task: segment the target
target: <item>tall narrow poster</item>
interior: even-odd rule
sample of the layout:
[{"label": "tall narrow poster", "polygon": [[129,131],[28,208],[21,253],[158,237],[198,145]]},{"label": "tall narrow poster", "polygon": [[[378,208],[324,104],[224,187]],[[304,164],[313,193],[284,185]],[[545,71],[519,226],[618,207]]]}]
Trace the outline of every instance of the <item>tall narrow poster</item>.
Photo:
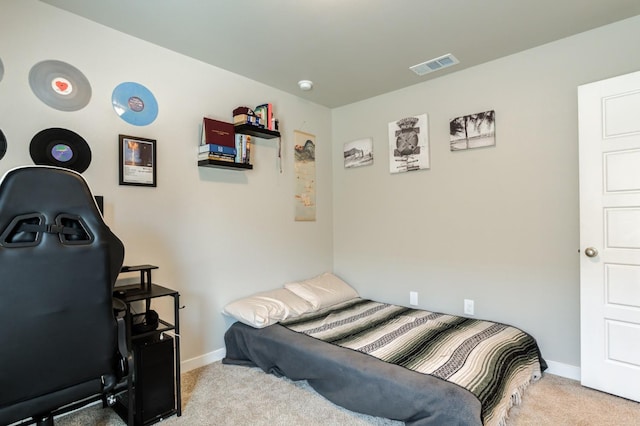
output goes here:
[{"label": "tall narrow poster", "polygon": [[294,167],[296,183],[295,186],[295,221],[316,221],[316,195],[315,190],[316,178],[315,155],[315,136],[310,134],[299,131],[294,131]]}]

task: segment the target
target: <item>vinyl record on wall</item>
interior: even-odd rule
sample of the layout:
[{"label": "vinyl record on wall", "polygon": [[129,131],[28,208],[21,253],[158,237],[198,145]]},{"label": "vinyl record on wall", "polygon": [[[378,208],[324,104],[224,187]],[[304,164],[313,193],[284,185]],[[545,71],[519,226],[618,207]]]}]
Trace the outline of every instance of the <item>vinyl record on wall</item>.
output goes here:
[{"label": "vinyl record on wall", "polygon": [[79,135],[73,131],[61,128],[50,128],[41,131],[32,138],[29,149],[31,157],[35,164],[42,165],[56,166],[71,169],[81,173],[85,171],[89,166],[91,161],[91,151],[86,141]]},{"label": "vinyl record on wall", "polygon": [[45,60],[34,65],[31,69],[29,75],[29,83],[34,94],[43,102],[53,108],[64,111],[75,111],[81,109],[87,105],[91,99],[92,91],[91,86],[88,80],[81,71],[69,64],[61,61],[53,60]]},{"label": "vinyl record on wall", "polygon": [[131,124],[139,126],[144,126],[150,124],[156,119],[158,112],[158,105],[154,96],[151,91],[141,84],[133,82],[125,82],[118,85],[114,90],[112,94],[112,104],[115,112],[125,121]]},{"label": "vinyl record on wall", "polygon": [[0,130],[0,158],[1,160],[4,156],[7,150],[7,143],[6,138],[1,129]]}]

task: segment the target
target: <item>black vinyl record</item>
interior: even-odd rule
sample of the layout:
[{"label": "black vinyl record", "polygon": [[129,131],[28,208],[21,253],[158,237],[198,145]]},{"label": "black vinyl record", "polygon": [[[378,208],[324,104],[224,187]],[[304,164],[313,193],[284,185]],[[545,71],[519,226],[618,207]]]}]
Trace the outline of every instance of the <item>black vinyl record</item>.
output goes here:
[{"label": "black vinyl record", "polygon": [[31,157],[35,164],[42,165],[56,166],[71,169],[81,173],[85,171],[89,166],[91,161],[91,151],[89,146],[85,140],[79,135],[72,131],[61,128],[51,128],[40,131],[32,138],[29,149]]},{"label": "black vinyl record", "polygon": [[5,136],[0,128],[0,158],[1,160],[4,156],[7,150],[7,142]]},{"label": "black vinyl record", "polygon": [[53,60],[45,60],[34,65],[31,69],[29,75],[29,84],[34,94],[43,102],[53,108],[63,111],[75,111],[81,109],[87,105],[91,99],[92,91],[91,86],[88,80],[81,71],[69,64],[61,61]]}]

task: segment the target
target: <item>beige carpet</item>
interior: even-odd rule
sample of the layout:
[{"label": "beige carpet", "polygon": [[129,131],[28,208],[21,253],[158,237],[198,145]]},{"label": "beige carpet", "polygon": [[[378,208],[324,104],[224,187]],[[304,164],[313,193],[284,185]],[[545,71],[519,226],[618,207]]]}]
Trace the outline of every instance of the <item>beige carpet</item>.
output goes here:
[{"label": "beige carpet", "polygon": [[[183,413],[181,417],[173,416],[163,421],[160,425],[271,425],[373,425],[396,426],[402,423],[351,412],[335,405],[320,396],[305,382],[294,382],[263,373],[260,369],[223,365],[217,362],[182,375]],[[576,426],[640,426],[640,404],[582,387],[578,382],[547,374],[538,382],[530,386],[525,393],[522,404],[510,410],[509,426],[567,425]],[[56,424],[60,426],[78,426],[97,425],[121,426],[125,424],[113,411],[96,405],[56,419]]]}]

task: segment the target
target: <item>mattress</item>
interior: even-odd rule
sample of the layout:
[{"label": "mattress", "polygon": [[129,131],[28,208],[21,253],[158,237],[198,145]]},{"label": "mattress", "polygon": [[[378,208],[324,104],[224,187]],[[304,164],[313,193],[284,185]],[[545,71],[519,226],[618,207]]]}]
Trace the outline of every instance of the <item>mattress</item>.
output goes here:
[{"label": "mattress", "polygon": [[535,339],[518,328],[503,324],[422,310],[357,298],[345,303],[278,324],[258,329],[239,323],[233,324],[225,335],[227,353],[222,363],[260,367],[263,371],[295,380],[305,380],[319,393],[331,401],[353,411],[402,421],[409,425],[504,425],[511,406],[519,401],[526,387],[541,376],[541,371],[546,368]]}]

